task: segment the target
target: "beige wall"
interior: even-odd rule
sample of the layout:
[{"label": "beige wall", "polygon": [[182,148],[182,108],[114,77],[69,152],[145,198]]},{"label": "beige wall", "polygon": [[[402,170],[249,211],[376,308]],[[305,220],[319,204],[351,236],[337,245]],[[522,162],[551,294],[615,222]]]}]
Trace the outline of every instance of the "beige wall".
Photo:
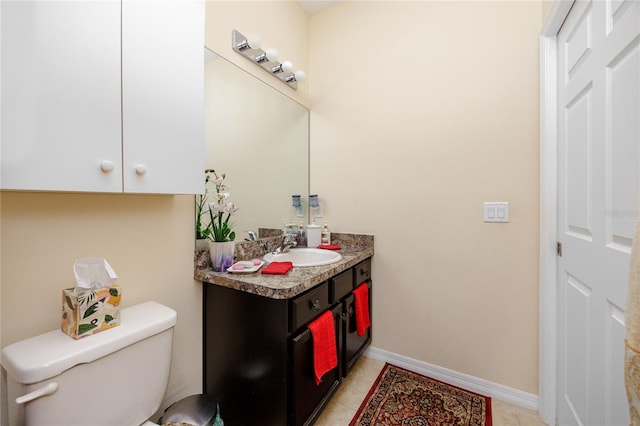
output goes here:
[{"label": "beige wall", "polygon": [[160,196],[3,192],[1,196],[2,297],[1,303],[2,346],[58,328],[60,323],[61,289],[74,286],[73,265],[75,259],[83,257],[105,257],[119,276],[118,282],[123,288],[123,308],[152,299],[177,310],[178,321],[175,331],[172,369],[166,404],[186,395],[201,392],[201,284],[193,279],[193,196]]},{"label": "beige wall", "polygon": [[[325,214],[333,230],[375,234],[374,281],[374,346],[415,359],[537,394],[538,360],[538,38],[542,14],[540,2],[353,2],[346,2],[312,17],[310,30],[311,164],[311,191],[326,200]],[[510,224],[483,224],[483,201],[510,201],[511,220]]]}]

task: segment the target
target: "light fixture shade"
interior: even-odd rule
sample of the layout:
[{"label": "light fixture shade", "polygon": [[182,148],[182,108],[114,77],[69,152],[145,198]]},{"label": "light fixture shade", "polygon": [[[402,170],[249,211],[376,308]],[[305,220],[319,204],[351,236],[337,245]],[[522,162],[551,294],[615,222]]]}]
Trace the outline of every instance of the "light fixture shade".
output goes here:
[{"label": "light fixture shade", "polygon": [[277,61],[278,57],[278,51],[275,49],[271,48],[269,49],[255,57],[256,64],[257,63],[269,62],[273,62]]},{"label": "light fixture shade", "polygon": [[234,42],[233,49],[239,51],[244,51],[249,49],[256,50],[260,48],[261,42],[259,37],[254,35],[246,37],[242,36],[238,32],[238,36],[234,37]]},{"label": "light fixture shade", "polygon": [[306,74],[304,71],[300,70],[299,70],[294,73],[295,80],[299,82],[302,82],[306,80]]},{"label": "light fixture shade", "polygon": [[277,61],[279,56],[279,52],[274,48],[270,48],[266,50],[265,55],[268,61],[272,61],[273,62]]},{"label": "light fixture shade", "polygon": [[284,72],[290,72],[293,70],[293,66],[292,62],[288,61],[283,61],[282,65],[281,66],[281,70]]},{"label": "light fixture shade", "polygon": [[261,41],[259,37],[255,35],[251,35],[247,37],[246,42],[248,47],[252,49],[259,49],[261,45]]}]

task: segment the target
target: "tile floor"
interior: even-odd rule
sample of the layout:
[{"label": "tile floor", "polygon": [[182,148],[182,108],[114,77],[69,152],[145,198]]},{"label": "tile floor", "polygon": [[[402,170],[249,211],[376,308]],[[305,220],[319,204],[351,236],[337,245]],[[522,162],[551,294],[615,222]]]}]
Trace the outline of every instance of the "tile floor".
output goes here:
[{"label": "tile floor", "polygon": [[[384,361],[363,357],[358,362],[338,390],[315,424],[317,426],[347,426],[355,414],[384,365]],[[494,426],[540,426],[545,425],[536,412],[532,410],[524,408],[492,398],[492,414]]]}]

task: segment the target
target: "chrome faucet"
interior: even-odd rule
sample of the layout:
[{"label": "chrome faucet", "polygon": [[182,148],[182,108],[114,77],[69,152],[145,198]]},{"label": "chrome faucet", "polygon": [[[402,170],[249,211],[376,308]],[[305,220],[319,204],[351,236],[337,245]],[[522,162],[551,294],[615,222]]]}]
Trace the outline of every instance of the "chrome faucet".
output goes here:
[{"label": "chrome faucet", "polygon": [[251,230],[249,230],[248,232],[247,230],[248,238],[245,238],[245,241],[257,241],[257,236],[255,232]]},{"label": "chrome faucet", "polygon": [[291,247],[295,247],[297,243],[296,238],[296,234],[284,234],[282,239],[279,245],[276,249],[276,253],[287,253]]}]

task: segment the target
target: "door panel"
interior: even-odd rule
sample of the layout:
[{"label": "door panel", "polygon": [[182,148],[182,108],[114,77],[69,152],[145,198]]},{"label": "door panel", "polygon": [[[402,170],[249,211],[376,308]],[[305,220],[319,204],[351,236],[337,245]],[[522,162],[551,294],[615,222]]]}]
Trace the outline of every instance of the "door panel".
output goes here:
[{"label": "door panel", "polygon": [[592,185],[590,173],[589,160],[591,153],[591,146],[590,129],[592,105],[592,87],[590,83],[573,99],[565,109],[566,134],[565,136],[567,153],[566,160],[566,180],[565,184],[567,197],[566,221],[567,229],[564,231],[572,234],[576,237],[591,241],[592,234],[591,227],[591,221],[589,205],[592,198]]},{"label": "door panel", "polygon": [[607,149],[608,169],[607,188],[608,194],[607,209],[610,213],[607,217],[607,242],[612,249],[630,253],[635,225],[635,221],[632,212],[637,209],[637,195],[640,190],[639,184],[640,178],[637,162],[640,153],[638,143],[640,139],[640,103],[630,93],[640,94],[640,54],[639,43],[640,39],[636,39],[635,43],[619,55],[607,68],[607,85],[610,89],[607,102],[612,107],[608,122]]},{"label": "door panel", "polygon": [[638,212],[640,181],[640,1],[576,1],[558,35],[558,235],[563,248],[558,264],[558,424],[595,425],[629,425],[623,376],[625,327],[624,322],[630,250]]},{"label": "door panel", "polygon": [[563,380],[565,392],[564,399],[572,414],[582,424],[587,417],[588,397],[588,387],[589,355],[588,341],[589,329],[589,304],[592,294],[592,289],[576,278],[567,274],[564,292],[564,309],[566,313],[564,325],[564,334],[572,336],[573,342],[564,341],[566,357],[572,361],[566,364]]}]

